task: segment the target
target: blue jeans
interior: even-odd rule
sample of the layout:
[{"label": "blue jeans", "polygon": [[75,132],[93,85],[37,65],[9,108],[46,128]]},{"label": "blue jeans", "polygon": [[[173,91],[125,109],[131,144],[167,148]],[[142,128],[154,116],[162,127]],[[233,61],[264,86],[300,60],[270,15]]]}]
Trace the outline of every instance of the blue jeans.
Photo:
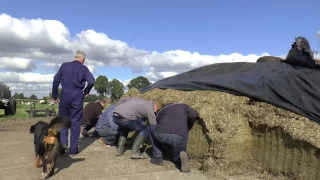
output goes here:
[{"label": "blue jeans", "polygon": [[162,144],[171,145],[169,146],[173,147],[173,162],[176,163],[180,163],[181,161],[180,156],[180,152],[185,151],[186,153],[187,140],[189,139],[186,137],[175,134],[168,134],[157,132],[155,128],[155,125],[150,125],[149,130],[150,128],[150,132],[149,136],[153,149],[153,157],[156,158],[163,158],[163,155],[161,150],[160,149],[160,145]]},{"label": "blue jeans", "polygon": [[129,120],[120,118],[116,116],[113,116],[113,120],[115,124],[119,125],[118,132],[119,130],[119,135],[122,136],[127,137],[129,132],[132,130],[137,131],[138,131],[140,136],[144,136],[144,137],[148,136],[149,130],[148,126],[144,123],[142,118],[139,118],[135,120]]},{"label": "blue jeans", "polygon": [[116,145],[116,142],[119,135],[118,131],[111,130],[110,128],[106,127],[102,128],[100,128],[96,129],[96,130],[100,137],[104,138],[107,143],[107,144],[112,145]]}]

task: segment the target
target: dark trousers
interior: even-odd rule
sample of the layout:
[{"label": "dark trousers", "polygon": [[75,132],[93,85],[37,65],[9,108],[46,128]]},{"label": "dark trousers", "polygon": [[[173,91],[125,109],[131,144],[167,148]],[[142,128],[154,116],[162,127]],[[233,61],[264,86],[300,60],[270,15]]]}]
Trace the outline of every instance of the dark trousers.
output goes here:
[{"label": "dark trousers", "polygon": [[115,124],[119,125],[118,132],[119,130],[119,135],[122,136],[127,137],[129,132],[133,130],[139,132],[139,136],[140,135],[145,137],[148,136],[149,131],[148,126],[144,123],[142,118],[139,118],[135,120],[129,120],[120,118],[116,116],[113,116],[113,120]]},{"label": "dark trousers", "polygon": [[91,130],[94,126],[95,128],[95,124],[96,125],[98,121],[98,117],[94,117],[90,119],[89,122],[85,123],[85,127],[84,130],[88,131],[86,132],[90,131],[90,128]]},{"label": "dark trousers", "polygon": [[[83,96],[82,91],[76,93],[74,92],[66,93],[68,92],[62,92],[60,96],[61,100],[59,106],[59,116],[66,116],[70,118],[72,123],[70,130],[71,135],[70,136],[70,153],[73,154],[77,154],[78,152],[79,134],[80,136],[81,123],[83,104]],[[68,145],[68,129],[66,128],[62,128],[60,132],[60,140],[63,145]]]},{"label": "dark trousers", "polygon": [[103,128],[96,129],[96,130],[100,137],[104,138],[104,139],[107,143],[109,145],[116,145],[117,141],[118,137],[119,139],[119,135],[118,131],[115,131],[107,127],[103,127]]},{"label": "dark trousers", "polygon": [[155,125],[150,125],[150,132],[149,136],[153,149],[153,157],[156,158],[163,158],[163,155],[161,149],[161,144],[165,144],[171,146],[173,149],[173,162],[176,163],[180,163],[181,161],[180,156],[180,152],[185,151],[186,153],[187,140],[189,139],[186,137],[175,134],[168,134],[157,132],[155,128]]}]

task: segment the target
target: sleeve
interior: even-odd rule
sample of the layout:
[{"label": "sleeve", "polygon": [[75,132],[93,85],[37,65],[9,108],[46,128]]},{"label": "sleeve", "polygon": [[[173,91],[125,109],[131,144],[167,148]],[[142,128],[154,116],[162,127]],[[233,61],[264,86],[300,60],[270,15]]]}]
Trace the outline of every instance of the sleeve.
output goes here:
[{"label": "sleeve", "polygon": [[84,77],[87,82],[87,86],[84,91],[85,93],[89,94],[90,90],[93,88],[95,81],[95,79],[92,74],[89,70],[90,69],[86,68],[86,72]]},{"label": "sleeve", "polygon": [[198,112],[191,108],[190,106],[186,105],[187,110],[188,122],[188,126],[190,130],[193,126],[195,122],[199,116]]},{"label": "sleeve", "polygon": [[[148,120],[151,126],[153,123],[154,125],[157,124],[156,119],[155,112],[154,114],[153,107],[149,108],[151,107],[145,107],[145,108],[147,115]],[[150,105],[148,104],[147,104],[148,106]]]},{"label": "sleeve", "polygon": [[59,69],[57,73],[56,74],[53,79],[52,92],[52,98],[56,100],[58,97],[58,88],[60,84],[62,75],[62,71],[63,67],[64,64],[62,64]]},{"label": "sleeve", "polygon": [[102,113],[102,111],[100,107],[100,102],[97,102],[96,106],[94,110],[95,112],[95,114],[98,118]]}]

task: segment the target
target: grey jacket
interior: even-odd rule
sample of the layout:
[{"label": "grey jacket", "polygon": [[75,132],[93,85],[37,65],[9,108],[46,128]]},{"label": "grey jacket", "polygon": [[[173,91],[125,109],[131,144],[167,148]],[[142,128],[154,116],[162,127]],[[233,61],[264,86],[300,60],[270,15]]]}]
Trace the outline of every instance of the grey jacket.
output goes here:
[{"label": "grey jacket", "polygon": [[134,120],[138,118],[148,119],[150,124],[156,124],[156,118],[155,116],[153,103],[150,99],[150,101],[145,100],[141,98],[129,98],[131,99],[127,101],[118,105],[115,109],[114,112],[117,113],[126,119],[130,120]]},{"label": "grey jacket", "polygon": [[133,97],[124,97],[120,99],[116,104],[117,106],[123,103],[133,99],[141,99],[143,98]]}]

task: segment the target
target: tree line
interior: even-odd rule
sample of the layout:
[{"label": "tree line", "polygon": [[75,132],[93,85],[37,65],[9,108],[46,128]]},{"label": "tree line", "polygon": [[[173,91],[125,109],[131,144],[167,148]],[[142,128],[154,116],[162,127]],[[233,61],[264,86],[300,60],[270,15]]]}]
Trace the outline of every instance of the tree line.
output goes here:
[{"label": "tree line", "polygon": [[[112,101],[119,99],[124,93],[125,87],[123,84],[123,83],[116,79],[114,79],[111,81],[105,76],[103,75],[101,75],[97,77],[94,87],[97,92],[99,95],[99,99],[102,97],[110,97]],[[141,76],[138,76],[130,81],[127,86],[128,89],[135,88],[139,89],[142,88],[149,86],[151,84],[149,80],[145,77]]]},{"label": "tree line", "polygon": [[[118,99],[123,95],[125,90],[125,85],[124,87],[123,83],[116,79],[114,79],[110,81],[109,80],[106,76],[102,75],[101,75],[97,77],[94,87],[98,94],[98,96],[94,94],[90,94],[86,97],[84,98],[84,102],[93,102],[105,97],[110,97],[111,101],[114,101]],[[130,81],[126,87],[129,89],[133,88],[137,88],[138,89],[146,87],[150,85],[151,83],[146,77],[142,76],[138,76]],[[25,99],[38,100],[37,96],[33,94],[29,97],[25,97],[23,93],[16,93],[12,96],[16,99]],[[41,99],[47,101],[52,99],[51,92],[47,95],[49,96],[45,96]],[[60,97],[61,89],[59,87],[58,92],[59,97]]]}]

